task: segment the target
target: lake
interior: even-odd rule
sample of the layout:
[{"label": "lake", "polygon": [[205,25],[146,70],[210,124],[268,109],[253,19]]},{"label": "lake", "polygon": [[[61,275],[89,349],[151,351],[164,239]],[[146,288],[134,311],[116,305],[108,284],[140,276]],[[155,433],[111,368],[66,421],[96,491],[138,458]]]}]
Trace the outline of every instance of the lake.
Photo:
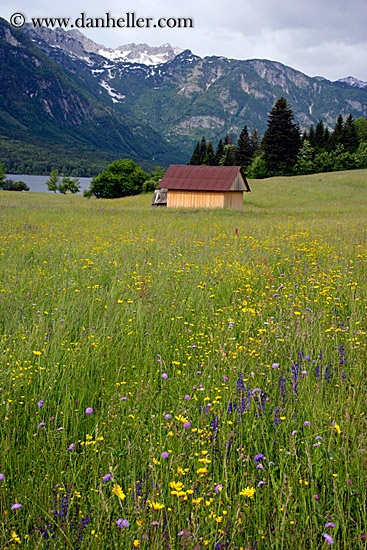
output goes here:
[{"label": "lake", "polygon": [[[49,176],[37,175],[21,175],[7,174],[6,178],[11,179],[14,181],[22,181],[26,183],[29,187],[31,192],[37,192],[50,193],[45,182],[49,179]],[[80,190],[81,194],[85,189],[89,189],[92,178],[82,177],[79,180],[81,185]]]}]

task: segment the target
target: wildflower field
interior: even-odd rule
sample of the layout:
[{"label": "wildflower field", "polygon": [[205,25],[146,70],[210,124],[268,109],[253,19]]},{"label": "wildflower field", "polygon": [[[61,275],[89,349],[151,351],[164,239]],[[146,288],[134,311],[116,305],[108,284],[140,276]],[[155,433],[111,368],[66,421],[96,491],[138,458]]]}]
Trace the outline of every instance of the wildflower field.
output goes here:
[{"label": "wildflower field", "polygon": [[107,201],[70,196],[0,192],[0,420],[0,548],[53,549],[270,549],[367,548],[366,534],[367,430],[366,372],[367,170],[341,173],[250,181],[251,193],[245,195],[245,211],[178,211],[150,207],[151,195]]}]

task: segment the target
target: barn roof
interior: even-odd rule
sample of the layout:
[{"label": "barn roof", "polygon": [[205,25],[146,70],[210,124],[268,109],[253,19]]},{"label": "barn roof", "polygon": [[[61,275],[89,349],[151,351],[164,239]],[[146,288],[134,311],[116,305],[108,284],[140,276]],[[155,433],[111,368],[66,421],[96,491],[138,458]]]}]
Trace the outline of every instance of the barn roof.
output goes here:
[{"label": "barn roof", "polygon": [[[244,174],[240,166],[207,166],[185,165],[170,165],[158,186],[158,189],[163,188],[170,190],[209,191],[228,191],[232,190],[245,191],[250,191],[249,187]],[[240,174],[240,180],[234,188],[235,181]]]}]

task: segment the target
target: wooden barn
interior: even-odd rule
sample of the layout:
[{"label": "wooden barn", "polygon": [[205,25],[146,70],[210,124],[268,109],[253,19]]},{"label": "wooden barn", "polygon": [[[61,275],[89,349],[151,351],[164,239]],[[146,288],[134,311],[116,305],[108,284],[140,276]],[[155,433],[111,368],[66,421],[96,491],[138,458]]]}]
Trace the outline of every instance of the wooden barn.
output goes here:
[{"label": "wooden barn", "polygon": [[243,193],[250,191],[246,178],[240,166],[204,166],[182,165],[170,165],[159,184],[157,189],[163,189],[167,190],[167,207],[176,208],[229,208],[242,210],[243,206]]}]

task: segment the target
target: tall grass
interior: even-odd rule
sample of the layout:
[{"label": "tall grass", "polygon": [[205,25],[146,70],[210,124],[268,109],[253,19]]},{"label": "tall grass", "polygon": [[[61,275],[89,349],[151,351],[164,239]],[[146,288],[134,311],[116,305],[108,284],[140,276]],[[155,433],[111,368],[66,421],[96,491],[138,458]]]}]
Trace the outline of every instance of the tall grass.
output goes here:
[{"label": "tall grass", "polygon": [[325,548],[333,542],[339,548],[366,548],[366,186],[367,171],[251,181],[252,193],[245,196],[245,211],[178,211],[150,208],[150,195],[113,201],[89,200],[79,197],[0,192],[1,235],[0,240],[0,405],[1,430],[0,473],[0,548],[171,548],[263,549]]}]

